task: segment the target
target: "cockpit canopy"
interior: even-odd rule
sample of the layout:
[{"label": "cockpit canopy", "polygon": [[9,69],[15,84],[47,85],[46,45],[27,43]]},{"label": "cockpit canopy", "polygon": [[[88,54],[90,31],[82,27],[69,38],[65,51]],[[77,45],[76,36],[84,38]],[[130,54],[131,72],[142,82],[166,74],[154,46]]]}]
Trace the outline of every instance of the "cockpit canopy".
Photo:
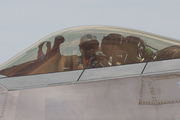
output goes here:
[{"label": "cockpit canopy", "polygon": [[[135,30],[122,28],[118,27],[102,26],[86,26],[84,27],[78,27],[62,30],[54,33],[42,39],[35,44],[30,47],[0,66],[0,74],[8,76],[17,76],[56,72],[67,71],[82,69],[97,67],[116,66],[137,63],[155,61],[171,59],[180,58],[180,41],[160,36],[144,32]],[[93,35],[91,36],[98,44],[94,47],[92,49],[90,44],[86,44],[86,46],[81,47],[81,38],[85,35]],[[95,49],[94,53],[92,53],[93,58],[83,57],[83,53],[82,49],[87,50]],[[103,61],[107,65],[102,64]]]}]

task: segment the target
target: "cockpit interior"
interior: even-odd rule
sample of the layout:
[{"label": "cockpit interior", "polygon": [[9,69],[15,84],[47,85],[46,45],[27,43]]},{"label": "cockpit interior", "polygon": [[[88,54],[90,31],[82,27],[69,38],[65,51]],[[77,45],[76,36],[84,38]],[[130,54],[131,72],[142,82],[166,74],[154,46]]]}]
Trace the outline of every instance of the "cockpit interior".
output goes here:
[{"label": "cockpit interior", "polygon": [[[150,62],[164,60],[180,58],[180,41],[176,40],[140,31],[135,30],[116,27],[104,26],[88,26],[86,27],[81,27],[71,28],[59,31],[52,34],[42,39],[35,44],[31,46],[11,59],[7,62],[0,66],[0,74],[10,77],[15,76],[20,76],[37,74],[57,72],[70,71],[81,69],[86,69],[102,67],[112,67],[124,65],[129,64],[133,64],[145,62]],[[86,38],[88,44],[80,46],[82,37],[90,35],[91,39],[96,41],[96,45],[89,42],[92,42],[88,39],[90,38]],[[93,49],[94,53],[90,53],[94,57],[84,58],[83,55],[82,48],[86,51]]]}]

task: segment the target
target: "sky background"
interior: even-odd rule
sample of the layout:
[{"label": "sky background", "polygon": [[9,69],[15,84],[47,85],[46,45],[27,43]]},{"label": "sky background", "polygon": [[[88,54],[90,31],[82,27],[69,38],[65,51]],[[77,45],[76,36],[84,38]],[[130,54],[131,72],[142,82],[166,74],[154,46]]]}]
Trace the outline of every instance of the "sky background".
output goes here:
[{"label": "sky background", "polygon": [[0,64],[1,64],[20,52],[42,38],[54,32],[67,28],[79,26],[90,25],[106,25],[123,27],[128,28],[135,29],[152,33],[180,40],[180,0],[1,0],[0,3],[0,54]]}]

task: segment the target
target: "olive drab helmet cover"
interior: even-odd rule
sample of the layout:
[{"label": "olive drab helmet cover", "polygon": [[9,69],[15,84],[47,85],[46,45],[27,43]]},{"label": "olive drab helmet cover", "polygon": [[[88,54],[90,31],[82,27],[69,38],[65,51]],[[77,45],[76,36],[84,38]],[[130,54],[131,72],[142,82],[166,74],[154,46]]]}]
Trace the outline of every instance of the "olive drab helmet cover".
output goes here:
[{"label": "olive drab helmet cover", "polygon": [[88,34],[84,35],[82,38],[81,36],[79,47],[82,48],[83,48],[84,45],[93,44],[98,45],[99,47],[99,43],[96,36],[91,34]]}]

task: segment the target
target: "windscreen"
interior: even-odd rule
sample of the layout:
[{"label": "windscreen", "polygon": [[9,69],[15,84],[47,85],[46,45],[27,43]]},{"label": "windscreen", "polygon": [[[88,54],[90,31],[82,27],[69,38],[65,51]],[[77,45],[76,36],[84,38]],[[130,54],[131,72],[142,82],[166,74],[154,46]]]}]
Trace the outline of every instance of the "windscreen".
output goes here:
[{"label": "windscreen", "polygon": [[79,27],[62,30],[52,34],[42,39],[35,44],[30,47],[11,59],[7,62],[0,66],[0,74],[8,76],[17,76],[56,72],[68,71],[91,68],[106,67],[118,66],[128,64],[132,64],[136,63],[163,60],[179,58],[180,56],[180,41],[172,39],[140,31],[122,28],[117,27],[101,26],[88,26],[84,27]]}]

